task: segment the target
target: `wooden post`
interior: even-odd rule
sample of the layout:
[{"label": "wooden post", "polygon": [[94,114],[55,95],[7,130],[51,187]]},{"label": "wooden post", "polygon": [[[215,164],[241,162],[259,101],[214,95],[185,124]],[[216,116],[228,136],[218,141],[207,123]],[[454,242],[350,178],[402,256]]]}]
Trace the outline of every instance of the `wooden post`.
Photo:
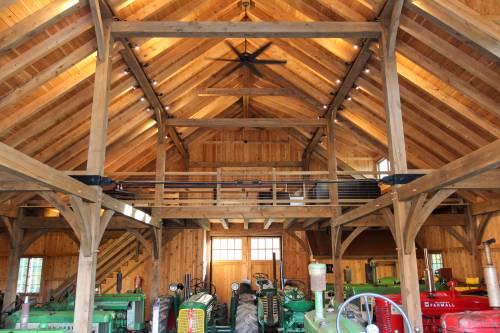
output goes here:
[{"label": "wooden post", "polygon": [[[387,4],[388,8],[387,14],[382,20],[382,35],[380,41],[381,60],[383,83],[384,103],[388,136],[389,156],[392,173],[401,174],[407,173],[407,165],[400,97],[395,49],[396,39],[403,0],[390,0]],[[403,305],[407,312],[413,327],[422,329],[422,319],[419,292],[417,263],[415,245],[413,241],[410,248],[405,251],[404,232],[408,220],[409,208],[409,203],[398,199],[396,190],[399,185],[395,185],[393,192],[393,200],[396,242],[401,276],[401,289]]]},{"label": "wooden post", "polygon": [[[72,202],[72,209],[78,212],[77,217],[87,227],[80,231],[80,240],[84,239],[88,241],[81,241],[77,277],[76,290],[74,327],[76,332],[87,333],[93,332],[91,326],[94,305],[97,252],[102,235],[100,211],[101,207],[101,199],[94,203]],[[102,60],[96,59],[96,65],[89,145],[87,165],[87,173],[102,176],[104,172],[108,117],[109,92],[110,88],[112,61],[111,63],[111,53],[113,42],[111,35],[111,21],[106,19],[103,23],[104,38]],[[96,187],[102,196],[102,188]]]},{"label": "wooden post", "polygon": [[220,168],[217,168],[217,174],[216,178],[217,182],[216,191],[216,205],[219,206],[221,205],[221,186],[222,176],[222,172]]},{"label": "wooden post", "polygon": [[[334,271],[335,299],[338,303],[343,302],[343,289],[342,266],[341,238],[342,234],[342,227],[340,226],[333,227],[336,217],[341,215],[341,209],[339,208],[338,187],[336,183],[331,183],[329,187],[329,194],[332,207],[331,230],[332,253],[333,267]],[[337,180],[337,163],[335,145],[335,135],[334,130],[335,124],[333,116],[328,116],[327,129],[327,138],[328,136],[327,148],[329,180]]]},{"label": "wooden post", "polygon": [[6,284],[3,301],[2,310],[2,322],[5,318],[7,310],[12,310],[16,300],[17,288],[17,284],[21,254],[21,242],[23,238],[23,230],[18,226],[19,224],[8,218],[3,218],[6,227],[8,231],[10,240],[9,244],[8,269]]},{"label": "wooden post", "polygon": [[277,180],[276,173],[276,169],[274,168],[272,168],[272,182],[273,180],[272,189],[272,205],[275,206],[277,205],[277,186],[276,182]]},{"label": "wooden post", "polygon": [[[153,210],[153,219],[159,223],[160,227],[153,229],[154,235],[153,234],[154,240],[152,248],[152,268],[150,292],[150,299],[152,303],[160,294],[160,289],[162,258],[162,226],[160,212],[161,208],[157,207],[162,205],[164,201],[164,183],[155,185],[155,207]],[[157,149],[156,170],[156,180],[162,182],[165,180],[166,150],[166,145],[163,138],[159,138]]]},{"label": "wooden post", "polygon": [[473,270],[472,272],[474,277],[482,277],[481,260],[478,248],[478,242],[480,242],[478,233],[478,227],[476,221],[476,219],[471,213],[470,207],[466,207],[466,212],[468,224],[465,228],[466,234],[468,235],[469,247],[470,245],[471,265]]}]

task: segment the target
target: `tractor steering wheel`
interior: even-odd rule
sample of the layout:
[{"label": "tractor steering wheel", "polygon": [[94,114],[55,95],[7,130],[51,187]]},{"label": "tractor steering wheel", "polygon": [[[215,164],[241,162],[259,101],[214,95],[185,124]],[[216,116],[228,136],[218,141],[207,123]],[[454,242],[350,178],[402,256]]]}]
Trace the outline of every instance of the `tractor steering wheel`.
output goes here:
[{"label": "tractor steering wheel", "polygon": [[365,329],[365,333],[378,333],[379,331],[378,326],[372,323],[372,319],[368,305],[368,297],[379,298],[384,300],[388,302],[398,310],[401,314],[403,318],[407,331],[408,332],[412,332],[413,330],[410,322],[408,317],[402,308],[396,303],[390,299],[385,296],[379,294],[371,293],[360,293],[349,298],[343,303],[341,305],[338,310],[338,314],[336,320],[336,326],[337,332],[341,332],[340,327],[340,322],[341,314],[345,309],[348,304],[357,299],[363,298],[365,303],[365,309],[367,313],[368,323]]}]

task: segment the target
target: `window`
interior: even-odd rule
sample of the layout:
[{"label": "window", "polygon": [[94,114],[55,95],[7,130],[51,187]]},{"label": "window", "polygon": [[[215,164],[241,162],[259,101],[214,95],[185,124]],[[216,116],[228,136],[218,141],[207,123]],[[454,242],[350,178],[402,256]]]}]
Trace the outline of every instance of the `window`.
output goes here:
[{"label": "window", "polygon": [[376,164],[376,169],[378,173],[377,176],[378,179],[382,179],[384,177],[389,175],[390,167],[390,163],[387,158],[383,158],[379,160],[378,160]]},{"label": "window", "polygon": [[43,258],[21,258],[20,261],[17,289],[17,293],[22,294],[35,294],[40,292],[41,278],[43,263]]},{"label": "window", "polygon": [[431,267],[433,274],[437,274],[436,273],[439,269],[443,268],[443,261],[442,254],[440,253],[432,253],[430,254],[431,258]]},{"label": "window", "polygon": [[212,242],[213,261],[221,261],[242,260],[242,238],[216,238]]},{"label": "window", "polygon": [[269,237],[265,238],[263,237],[261,238],[251,238],[251,260],[272,260],[273,251],[276,255],[276,260],[280,260],[280,256],[281,252],[280,247],[280,237]]}]

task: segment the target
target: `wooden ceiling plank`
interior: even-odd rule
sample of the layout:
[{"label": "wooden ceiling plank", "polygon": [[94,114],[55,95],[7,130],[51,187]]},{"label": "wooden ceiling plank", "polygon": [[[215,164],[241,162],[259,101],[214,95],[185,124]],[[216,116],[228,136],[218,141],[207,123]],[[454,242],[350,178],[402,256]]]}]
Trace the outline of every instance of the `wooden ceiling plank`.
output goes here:
[{"label": "wooden ceiling plank", "polygon": [[380,34],[381,28],[379,23],[375,22],[292,22],[277,23],[257,22],[188,22],[160,21],[138,22],[114,22],[112,28],[114,37],[164,37],[187,38],[304,38],[341,38],[345,37],[370,38],[377,38]]},{"label": "wooden ceiling plank", "polygon": [[400,28],[405,32],[409,34],[437,52],[484,82],[496,90],[500,90],[498,83],[500,80],[500,75],[495,72],[466,52],[462,50],[446,40],[441,38],[437,35],[408,17],[404,15],[401,18]]},{"label": "wooden ceiling plank", "polygon": [[8,52],[19,46],[48,28],[52,27],[57,22],[63,18],[72,14],[85,6],[85,2],[77,0],[55,0],[17,23],[13,26],[5,30],[0,33],[0,54]]},{"label": "wooden ceiling plank", "polygon": [[75,86],[83,80],[87,79],[94,75],[94,67],[92,63],[83,68],[76,74],[70,77],[50,90],[50,99],[44,94],[32,100],[30,100],[28,104],[11,112],[0,121],[0,135],[6,135],[10,129],[11,129],[16,125],[24,121],[33,116],[55,101],[74,89]]},{"label": "wooden ceiling plank", "polygon": [[430,0],[423,1],[417,0],[407,1],[406,6],[428,19],[455,37],[492,59],[497,61],[500,57],[500,30],[492,24],[487,24],[481,18],[479,14],[471,14],[472,10],[464,4],[460,4],[457,0],[438,0],[440,1]]},{"label": "wooden ceiling plank", "polygon": [[92,28],[92,21],[90,15],[88,15],[78,19],[78,20],[55,33],[42,42],[33,47],[28,51],[22,54],[0,68],[0,82],[18,73],[29,65],[35,62],[76,37]]},{"label": "wooden ceiling plank", "polygon": [[397,46],[397,51],[406,58],[424,69],[441,80],[445,83],[472,100],[477,104],[489,112],[498,116],[500,116],[500,105],[488,96],[464,81],[456,75],[449,71],[445,68],[428,59],[425,55],[419,53],[416,49],[412,48],[407,44],[403,42],[399,42]]},{"label": "wooden ceiling plank", "polygon": [[95,41],[90,41],[80,47],[63,58],[57,61],[39,73],[25,84],[17,86],[11,91],[4,95],[0,100],[0,110],[8,105],[16,103],[27,94],[33,91],[70,68],[76,65],[95,51],[96,47]]},{"label": "wooden ceiling plank", "polygon": [[184,127],[199,127],[222,128],[238,128],[242,127],[249,128],[272,128],[295,127],[323,127],[327,125],[325,119],[303,119],[281,118],[213,118],[207,119],[203,118],[197,119],[188,119],[170,118],[165,120],[165,126]]}]

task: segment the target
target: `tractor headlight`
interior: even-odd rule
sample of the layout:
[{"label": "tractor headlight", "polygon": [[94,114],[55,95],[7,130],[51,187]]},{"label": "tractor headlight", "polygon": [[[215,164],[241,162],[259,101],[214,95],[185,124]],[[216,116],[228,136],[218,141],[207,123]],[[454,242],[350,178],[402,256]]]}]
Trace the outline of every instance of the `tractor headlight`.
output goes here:
[{"label": "tractor headlight", "polygon": [[233,291],[237,291],[239,288],[239,283],[237,282],[233,282],[231,285],[231,290]]},{"label": "tractor headlight", "polygon": [[173,292],[176,292],[178,289],[178,284],[176,283],[171,283],[169,286],[169,290]]}]

